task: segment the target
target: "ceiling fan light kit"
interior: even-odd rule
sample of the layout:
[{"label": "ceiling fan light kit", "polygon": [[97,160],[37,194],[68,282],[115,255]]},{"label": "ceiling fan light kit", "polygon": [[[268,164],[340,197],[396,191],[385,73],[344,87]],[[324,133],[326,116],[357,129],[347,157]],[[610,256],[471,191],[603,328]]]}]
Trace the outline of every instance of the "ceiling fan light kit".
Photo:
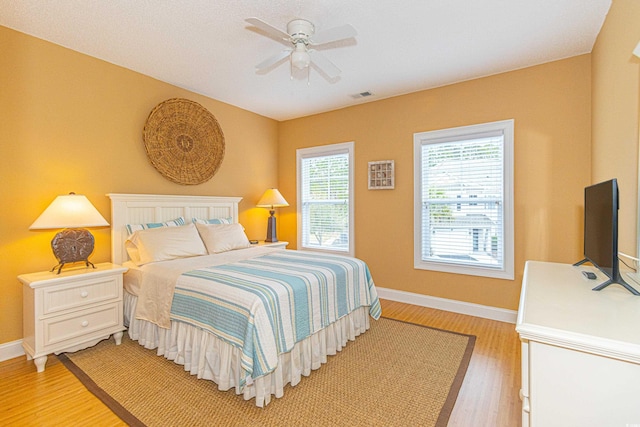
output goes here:
[{"label": "ceiling fan light kit", "polygon": [[309,66],[311,61],[311,58],[304,44],[300,43],[296,45],[296,49],[291,53],[291,63],[296,69],[303,70]]},{"label": "ceiling fan light kit", "polygon": [[245,21],[285,44],[288,48],[271,56],[255,66],[258,72],[268,72],[288,56],[291,67],[291,78],[293,78],[294,69],[309,71],[311,64],[330,80],[335,80],[342,71],[316,49],[310,49],[309,46],[315,46],[339,41],[355,37],[357,33],[353,27],[347,24],[329,29],[316,34],[314,24],[304,19],[294,19],[287,24],[287,32],[282,31],[275,27],[257,18],[247,18]]}]

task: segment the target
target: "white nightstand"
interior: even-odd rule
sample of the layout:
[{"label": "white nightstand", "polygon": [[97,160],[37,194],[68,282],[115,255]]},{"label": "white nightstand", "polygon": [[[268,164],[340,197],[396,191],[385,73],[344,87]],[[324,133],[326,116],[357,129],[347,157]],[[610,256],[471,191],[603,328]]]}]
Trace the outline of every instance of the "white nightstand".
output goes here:
[{"label": "white nightstand", "polygon": [[271,247],[284,249],[288,246],[289,242],[283,241],[271,242],[261,241],[256,245],[253,246],[266,247]]},{"label": "white nightstand", "polygon": [[52,272],[43,272],[21,275],[17,278],[23,283],[23,347],[29,359],[33,358],[38,372],[44,372],[48,354],[79,350],[91,346],[113,334],[116,344],[120,345],[124,329],[123,322],[123,275],[127,268],[109,263],[96,264],[96,268],[79,268],[64,270],[58,275]]}]

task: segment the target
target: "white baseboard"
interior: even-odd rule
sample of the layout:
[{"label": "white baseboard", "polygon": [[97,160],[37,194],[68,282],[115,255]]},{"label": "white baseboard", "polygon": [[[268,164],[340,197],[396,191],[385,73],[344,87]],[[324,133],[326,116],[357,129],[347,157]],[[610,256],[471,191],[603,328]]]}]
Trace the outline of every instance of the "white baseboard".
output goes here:
[{"label": "white baseboard", "polygon": [[471,303],[448,299],[385,288],[376,287],[379,298],[415,305],[458,313],[493,320],[515,324],[517,317],[516,311]]},{"label": "white baseboard", "polygon": [[11,359],[17,357],[25,355],[22,345],[22,340],[19,340],[11,342],[0,344],[0,362]]},{"label": "white baseboard", "polygon": [[[410,304],[468,315],[483,318],[515,324],[517,316],[516,311],[447,299],[385,288],[376,287],[379,298]],[[0,361],[4,361],[17,357],[25,355],[22,345],[22,340],[18,340],[0,345]]]}]

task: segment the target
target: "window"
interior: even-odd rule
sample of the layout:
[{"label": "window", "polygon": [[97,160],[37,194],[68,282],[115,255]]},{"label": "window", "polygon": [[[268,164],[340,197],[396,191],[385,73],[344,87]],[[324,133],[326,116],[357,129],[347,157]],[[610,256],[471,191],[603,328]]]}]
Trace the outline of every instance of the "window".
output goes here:
[{"label": "window", "polygon": [[509,279],[514,279],[513,227],[513,120],[497,122],[414,134],[414,268]]},{"label": "window", "polygon": [[351,142],[297,150],[297,182],[299,207],[298,218],[298,248],[307,249],[332,251],[354,255],[353,228],[353,154],[354,144]]}]

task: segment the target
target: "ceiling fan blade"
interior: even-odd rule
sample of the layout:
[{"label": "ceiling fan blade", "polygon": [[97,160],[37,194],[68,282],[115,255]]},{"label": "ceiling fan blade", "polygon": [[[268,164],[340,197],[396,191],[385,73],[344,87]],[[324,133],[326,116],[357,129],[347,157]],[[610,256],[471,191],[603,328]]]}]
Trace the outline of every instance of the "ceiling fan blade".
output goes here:
[{"label": "ceiling fan blade", "polygon": [[290,41],[290,35],[283,31],[255,17],[245,19],[246,22],[262,30],[273,37],[285,41]]},{"label": "ceiling fan blade", "polygon": [[355,37],[357,34],[355,28],[348,24],[343,25],[322,31],[312,36],[310,41],[312,45],[316,45],[328,43],[336,41]]},{"label": "ceiling fan blade", "polygon": [[328,59],[323,55],[315,50],[311,49],[307,51],[311,57],[311,60],[314,65],[327,75],[330,79],[334,79],[340,75],[341,70],[336,66]]},{"label": "ceiling fan blade", "polygon": [[292,50],[290,49],[285,49],[268,58],[255,66],[258,71],[264,70],[276,64],[285,58],[289,56]]}]

